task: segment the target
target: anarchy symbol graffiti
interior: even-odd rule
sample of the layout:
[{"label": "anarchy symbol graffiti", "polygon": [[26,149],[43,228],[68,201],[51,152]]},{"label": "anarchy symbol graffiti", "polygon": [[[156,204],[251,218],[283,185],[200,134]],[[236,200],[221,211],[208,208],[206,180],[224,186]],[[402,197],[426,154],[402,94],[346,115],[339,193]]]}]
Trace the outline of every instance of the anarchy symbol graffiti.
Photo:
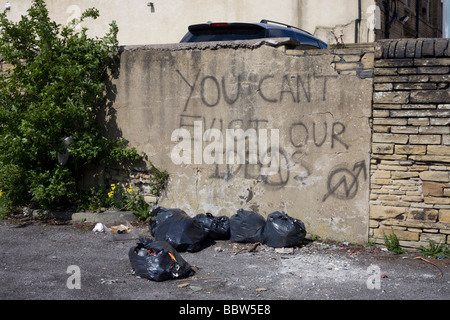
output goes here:
[{"label": "anarchy symbol graffiti", "polygon": [[328,176],[327,185],[328,192],[323,196],[322,202],[324,202],[331,196],[343,200],[353,199],[356,195],[358,191],[359,187],[358,179],[363,171],[363,175],[365,182],[367,179],[367,174],[365,161],[359,161],[353,167],[353,171],[345,167],[342,167],[332,170]]}]

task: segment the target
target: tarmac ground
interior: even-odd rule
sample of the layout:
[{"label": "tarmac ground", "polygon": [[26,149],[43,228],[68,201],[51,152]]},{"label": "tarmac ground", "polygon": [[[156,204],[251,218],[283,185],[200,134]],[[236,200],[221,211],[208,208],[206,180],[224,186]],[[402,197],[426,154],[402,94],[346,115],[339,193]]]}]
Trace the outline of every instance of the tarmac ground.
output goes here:
[{"label": "tarmac ground", "polygon": [[[176,305],[194,304],[198,306],[207,305],[212,301],[257,302],[263,305],[283,301],[312,300],[450,300],[450,259],[423,258],[420,252],[395,254],[380,247],[370,247],[341,243],[310,241],[290,252],[279,252],[265,245],[244,244],[219,241],[196,253],[179,253],[192,266],[196,273],[188,278],[156,282],[132,275],[128,252],[139,240],[112,241],[105,232],[93,232],[94,224],[71,221],[41,221],[29,218],[0,220],[0,300],[137,300],[178,301]],[[140,237],[151,238],[147,223],[133,222],[133,227]],[[183,311],[176,308],[173,312]]]}]

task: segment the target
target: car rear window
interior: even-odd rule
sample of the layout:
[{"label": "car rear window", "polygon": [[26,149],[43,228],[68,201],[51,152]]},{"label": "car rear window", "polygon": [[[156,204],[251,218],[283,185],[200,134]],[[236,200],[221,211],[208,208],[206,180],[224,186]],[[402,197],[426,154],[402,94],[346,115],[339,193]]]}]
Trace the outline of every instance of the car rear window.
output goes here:
[{"label": "car rear window", "polygon": [[219,26],[215,26],[216,24],[202,24],[200,25],[194,25],[189,27],[190,34],[186,35],[182,42],[191,42],[214,41],[239,40],[265,38],[265,29],[257,25],[247,24],[217,24]]},{"label": "car rear window", "polygon": [[276,38],[277,37],[283,37],[296,38],[295,34],[292,30],[286,29],[268,29],[268,30],[270,37]]},{"label": "car rear window", "polygon": [[301,35],[297,35],[297,40],[299,40],[301,49],[308,49],[321,48],[321,46],[317,40],[313,38],[306,36]]}]

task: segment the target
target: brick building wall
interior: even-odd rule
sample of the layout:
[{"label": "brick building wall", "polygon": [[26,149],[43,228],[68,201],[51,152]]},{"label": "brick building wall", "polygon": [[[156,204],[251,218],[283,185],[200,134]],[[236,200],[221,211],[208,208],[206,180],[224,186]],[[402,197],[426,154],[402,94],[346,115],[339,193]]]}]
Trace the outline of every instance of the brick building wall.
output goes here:
[{"label": "brick building wall", "polygon": [[[376,40],[386,39],[417,38],[417,28],[418,30],[418,38],[438,38],[442,37],[442,4],[440,0],[390,0],[385,2],[384,0],[375,0],[381,11],[381,29],[375,30],[376,34]],[[385,33],[388,28],[389,36]],[[388,14],[388,18],[386,21],[386,14]],[[387,25],[392,22],[390,27]],[[389,7],[385,6],[389,3]]]},{"label": "brick building wall", "polygon": [[378,243],[384,243],[383,239],[384,233],[390,234],[393,229],[403,247],[412,247],[427,246],[429,241],[450,241],[450,89],[450,47],[448,39],[419,39],[417,40],[401,40],[381,41],[377,43],[375,54],[373,107],[373,131],[371,167],[370,214],[370,225],[369,238]]}]

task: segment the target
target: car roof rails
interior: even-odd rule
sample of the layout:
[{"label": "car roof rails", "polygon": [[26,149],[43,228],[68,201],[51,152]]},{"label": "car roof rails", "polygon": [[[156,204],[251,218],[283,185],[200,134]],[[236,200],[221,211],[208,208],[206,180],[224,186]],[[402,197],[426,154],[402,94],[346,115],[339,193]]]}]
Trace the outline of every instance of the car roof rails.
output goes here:
[{"label": "car roof rails", "polygon": [[269,23],[276,24],[284,26],[288,28],[296,29],[305,33],[312,35],[312,34],[307,31],[294,26],[279,22],[265,19],[264,19],[259,22],[261,23],[265,23],[265,24]]}]

